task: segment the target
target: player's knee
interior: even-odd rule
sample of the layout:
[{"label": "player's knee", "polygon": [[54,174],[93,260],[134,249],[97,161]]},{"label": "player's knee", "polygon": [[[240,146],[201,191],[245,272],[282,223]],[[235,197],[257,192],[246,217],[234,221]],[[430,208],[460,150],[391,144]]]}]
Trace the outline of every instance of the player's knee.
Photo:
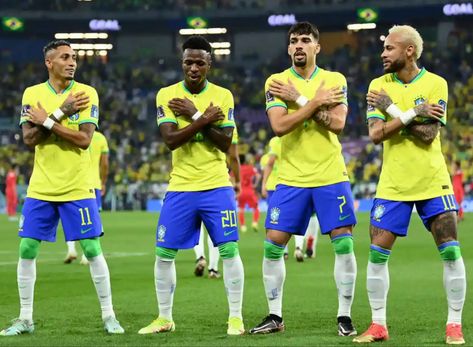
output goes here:
[{"label": "player's knee", "polygon": [[164,259],[174,260],[176,258],[177,254],[177,249],[173,249],[161,247],[156,247],[156,256],[157,256]]},{"label": "player's knee", "polygon": [[370,248],[369,261],[372,263],[379,264],[383,264],[388,262],[390,254],[391,254],[391,250],[385,249],[381,247],[375,245],[371,245]]},{"label": "player's knee", "polygon": [[442,260],[447,261],[454,261],[460,258],[461,256],[461,252],[459,244],[457,241],[452,241],[441,244],[438,248],[442,259]]},{"label": "player's knee", "polygon": [[39,250],[40,241],[38,240],[33,239],[29,238],[22,238],[20,242],[20,249],[19,251],[21,260],[22,259],[34,259],[37,257]]},{"label": "player's knee", "polygon": [[86,239],[80,240],[80,244],[84,254],[88,259],[95,257],[101,254],[102,252],[100,241],[97,237],[92,239]]},{"label": "player's knee", "polygon": [[286,248],[282,245],[277,245],[265,239],[264,244],[264,257],[268,259],[275,260],[281,259],[283,257],[284,253],[284,248]]},{"label": "player's knee", "polygon": [[223,260],[224,259],[229,259],[233,258],[239,254],[239,250],[237,242],[233,241],[229,242],[227,242],[222,244],[218,246],[219,253]]},{"label": "player's knee", "polygon": [[353,239],[351,234],[344,234],[335,237],[331,240],[332,244],[333,247],[336,254],[349,254],[353,252]]}]

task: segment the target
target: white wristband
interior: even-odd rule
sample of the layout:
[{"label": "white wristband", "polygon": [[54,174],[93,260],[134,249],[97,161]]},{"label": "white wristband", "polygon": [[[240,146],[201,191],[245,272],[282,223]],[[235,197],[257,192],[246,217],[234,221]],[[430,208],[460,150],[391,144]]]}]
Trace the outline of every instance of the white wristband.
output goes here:
[{"label": "white wristband", "polygon": [[59,108],[55,110],[52,115],[53,115],[59,122],[64,115],[64,112]]},{"label": "white wristband", "polygon": [[195,121],[202,116],[202,113],[199,111],[198,111],[191,117],[193,121]]},{"label": "white wristband", "polygon": [[386,111],[391,117],[395,118],[399,118],[402,116],[403,112],[393,103],[386,109]]},{"label": "white wristband", "polygon": [[411,108],[400,116],[399,118],[404,125],[407,125],[417,116],[415,111]]},{"label": "white wristband", "polygon": [[55,123],[56,122],[52,119],[48,117],[43,123],[42,125],[46,128],[50,130],[51,130]]},{"label": "white wristband", "polygon": [[309,101],[305,96],[301,95],[297,98],[296,103],[296,104],[300,106],[301,107],[305,106]]}]

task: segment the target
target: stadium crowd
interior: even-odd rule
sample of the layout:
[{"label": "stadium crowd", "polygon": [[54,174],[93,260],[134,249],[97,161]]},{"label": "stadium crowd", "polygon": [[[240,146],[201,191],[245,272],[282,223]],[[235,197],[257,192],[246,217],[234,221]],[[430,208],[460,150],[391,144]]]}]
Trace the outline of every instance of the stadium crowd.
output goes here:
[{"label": "stadium crowd", "polygon": [[[108,64],[93,59],[81,61],[76,76],[77,81],[84,81],[96,88],[100,98],[100,129],[109,141],[110,151],[110,170],[108,200],[113,193],[116,198],[117,208],[140,209],[144,208],[148,199],[163,196],[170,169],[170,153],[160,138],[155,121],[155,96],[158,89],[181,79],[181,68],[178,61],[166,61],[162,59],[127,61],[112,59]],[[356,198],[373,197],[381,164],[381,146],[375,146],[368,140],[365,119],[365,97],[370,79],[382,74],[382,65],[380,60],[381,44],[377,35],[369,32],[358,33],[358,44],[356,48],[347,45],[340,48],[329,56],[322,54],[318,57],[318,65],[327,69],[338,71],[345,75],[348,81],[349,113],[341,139],[344,146],[344,155]],[[449,83],[448,123],[446,131],[442,131],[444,151],[449,164],[455,160],[460,160],[464,173],[466,195],[471,195],[473,187],[473,160],[471,150],[473,139],[473,31],[465,29],[453,32],[448,39],[448,47],[440,48],[430,41],[426,42],[421,62],[426,68],[446,78]],[[288,68],[289,61],[285,53],[269,62],[262,59],[259,64],[247,65],[236,62],[215,62],[211,72],[210,80],[231,90],[235,98],[237,124],[240,137],[239,151],[243,154],[248,154],[250,161],[257,164],[273,134],[265,115],[263,84],[269,74]],[[0,65],[0,126],[4,129],[0,133],[0,176],[4,176],[11,161],[19,165],[19,185],[26,184],[31,173],[33,153],[23,145],[19,128],[7,126],[18,122],[22,92],[28,86],[47,79],[42,62],[23,64],[6,61]]]}]

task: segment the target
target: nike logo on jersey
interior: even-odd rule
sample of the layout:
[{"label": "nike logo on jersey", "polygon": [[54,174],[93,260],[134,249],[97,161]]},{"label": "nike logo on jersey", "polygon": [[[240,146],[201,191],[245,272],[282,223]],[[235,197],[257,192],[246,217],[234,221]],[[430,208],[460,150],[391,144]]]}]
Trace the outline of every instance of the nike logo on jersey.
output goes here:
[{"label": "nike logo on jersey", "polygon": [[90,231],[91,230],[93,229],[91,228],[87,228],[89,229],[81,229],[80,232],[82,234],[84,234]]},{"label": "nike logo on jersey", "polygon": [[350,215],[347,215],[343,216],[339,216],[339,221],[342,221],[348,218],[349,216],[350,218]]}]

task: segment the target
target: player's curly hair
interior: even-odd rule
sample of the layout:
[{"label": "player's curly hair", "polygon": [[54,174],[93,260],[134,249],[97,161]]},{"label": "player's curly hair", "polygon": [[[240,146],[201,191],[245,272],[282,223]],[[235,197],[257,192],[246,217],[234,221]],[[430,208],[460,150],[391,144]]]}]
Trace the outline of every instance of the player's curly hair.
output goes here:
[{"label": "player's curly hair", "polygon": [[318,43],[319,39],[319,32],[316,26],[315,26],[309,22],[303,21],[305,22],[299,22],[291,26],[291,28],[289,29],[287,38],[289,43],[292,34],[305,35],[313,35],[313,36]]},{"label": "player's curly hair", "polygon": [[211,54],[211,46],[209,42],[203,36],[197,35],[195,35],[190,37],[184,42],[182,46],[182,50],[183,52],[187,49],[194,49],[203,50]]},{"label": "player's curly hair", "polygon": [[71,47],[70,43],[68,41],[64,40],[54,40],[52,41],[51,41],[43,47],[43,53],[45,57],[48,52],[57,48],[61,46],[67,46]]}]

